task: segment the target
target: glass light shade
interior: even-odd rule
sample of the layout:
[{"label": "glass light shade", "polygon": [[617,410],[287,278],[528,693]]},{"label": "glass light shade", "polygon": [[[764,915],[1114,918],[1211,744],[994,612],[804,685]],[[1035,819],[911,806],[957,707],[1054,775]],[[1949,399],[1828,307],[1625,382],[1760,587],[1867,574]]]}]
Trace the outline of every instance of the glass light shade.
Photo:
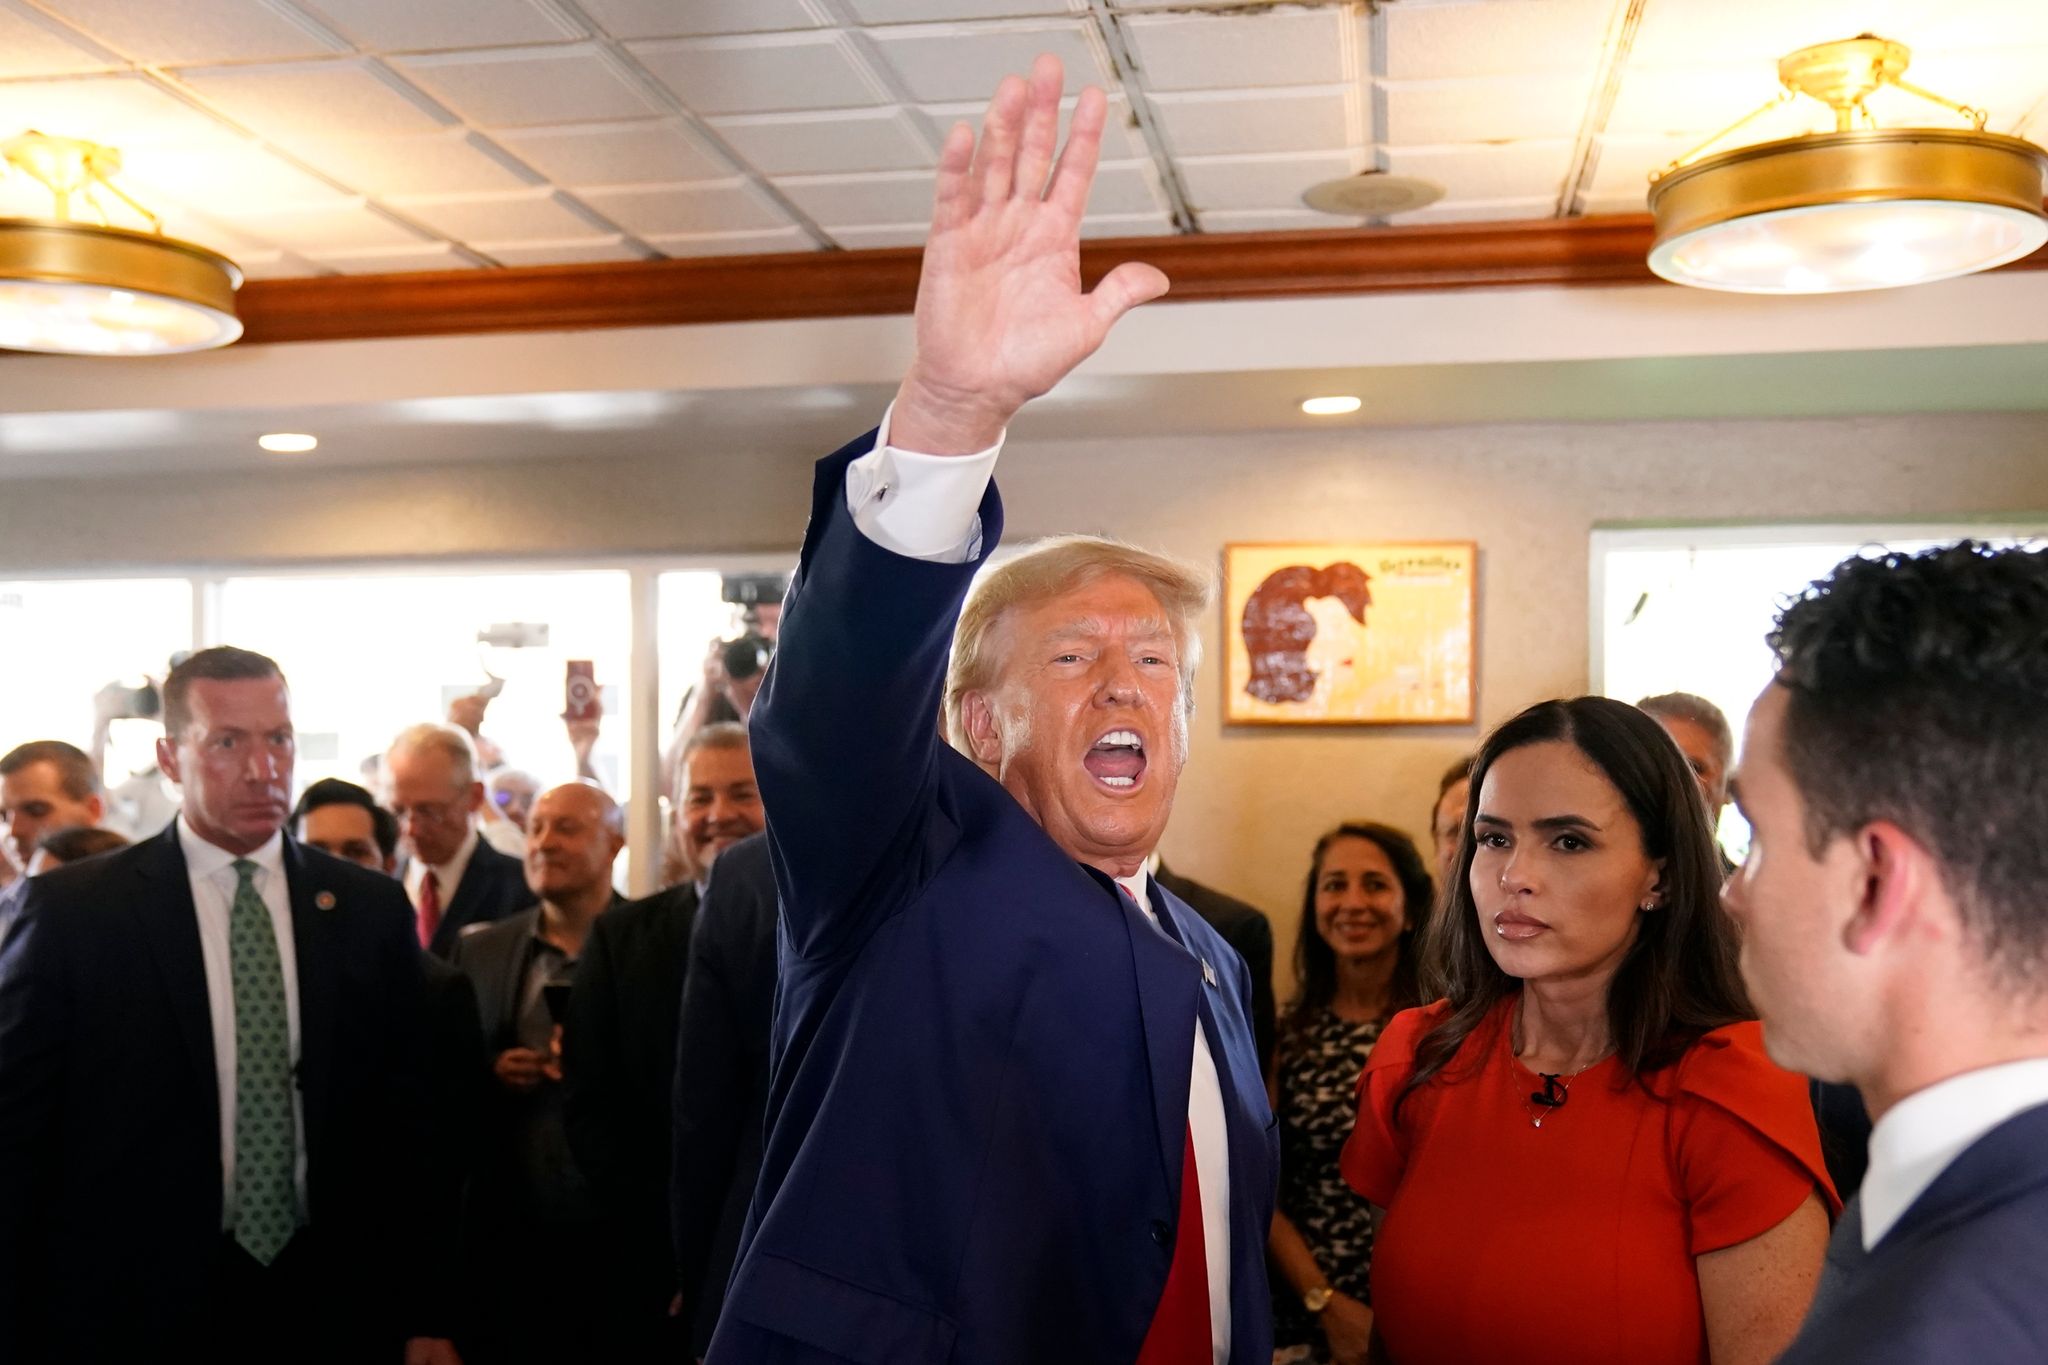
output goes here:
[{"label": "glass light shade", "polygon": [[1655,274],[1675,282],[1724,291],[1773,294],[1812,294],[1896,287],[1950,278],[2003,265],[2048,244],[2048,217],[2042,203],[2048,153],[2015,137],[1953,130],[1899,129],[1820,134],[1743,148],[1697,162],[1658,181],[1649,196],[1658,231],[1648,261]]},{"label": "glass light shade", "polygon": [[233,295],[243,276],[226,258],[191,244],[150,234],[78,224],[37,220],[0,220],[0,348],[65,354],[106,355],[170,354],[225,346],[242,336],[243,327],[235,312]]}]

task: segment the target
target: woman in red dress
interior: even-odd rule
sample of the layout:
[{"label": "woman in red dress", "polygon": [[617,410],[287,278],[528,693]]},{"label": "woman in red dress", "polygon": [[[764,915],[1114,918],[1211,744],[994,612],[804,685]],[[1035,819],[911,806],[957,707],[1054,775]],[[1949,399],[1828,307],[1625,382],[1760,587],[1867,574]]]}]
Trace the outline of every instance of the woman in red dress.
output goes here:
[{"label": "woman in red dress", "polygon": [[1764,1365],[1792,1340],[1817,1278],[1837,1200],[1827,1178],[1804,1081],[1769,1062],[1739,982],[1732,926],[1719,907],[1720,874],[1703,799],[1683,757],[1655,721],[1624,703],[1593,697],[1541,703],[1496,730],[1474,760],[1467,826],[1443,913],[1435,917],[1424,953],[1443,999],[1392,1020],[1359,1081],[1359,1120],[1342,1156],[1345,1179],[1384,1213],[1370,1276],[1378,1357],[1398,1364]]}]

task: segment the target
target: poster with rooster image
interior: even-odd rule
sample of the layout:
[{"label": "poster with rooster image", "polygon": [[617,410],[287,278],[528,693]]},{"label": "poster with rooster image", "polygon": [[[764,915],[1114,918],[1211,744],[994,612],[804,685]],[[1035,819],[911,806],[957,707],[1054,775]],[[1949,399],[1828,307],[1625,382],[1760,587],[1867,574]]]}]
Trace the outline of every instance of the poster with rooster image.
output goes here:
[{"label": "poster with rooster image", "polygon": [[1225,721],[1230,724],[1461,724],[1473,720],[1477,546],[1471,542],[1333,544],[1233,544],[1225,550]]}]

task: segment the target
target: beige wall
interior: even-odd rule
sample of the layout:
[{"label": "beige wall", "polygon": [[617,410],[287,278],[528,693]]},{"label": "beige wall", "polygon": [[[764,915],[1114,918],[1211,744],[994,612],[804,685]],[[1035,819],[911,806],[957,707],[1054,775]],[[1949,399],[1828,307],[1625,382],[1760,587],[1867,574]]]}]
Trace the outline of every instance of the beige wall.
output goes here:
[{"label": "beige wall", "polygon": [[[1108,531],[1211,564],[1229,540],[1471,538],[1481,544],[1480,722],[1493,723],[1538,698],[1583,690],[1586,680],[1588,532],[1598,523],[1963,518],[2048,510],[2048,415],[2004,414],[1768,422],[1706,422],[1335,430],[1313,435],[1033,444],[1025,427],[1003,459],[1012,537],[1063,530]],[[102,482],[0,482],[0,572],[191,562],[289,563],[348,558],[786,550],[795,544],[808,501],[808,473],[802,460],[681,458],[675,460],[553,461],[365,473]],[[1476,742],[1480,727],[1302,732],[1223,730],[1213,669],[1201,687],[1192,761],[1165,853],[1183,871],[1247,898],[1272,913],[1283,958],[1291,946],[1305,852],[1321,828],[1344,816],[1378,817],[1422,835],[1436,776],[1447,761]]]}]

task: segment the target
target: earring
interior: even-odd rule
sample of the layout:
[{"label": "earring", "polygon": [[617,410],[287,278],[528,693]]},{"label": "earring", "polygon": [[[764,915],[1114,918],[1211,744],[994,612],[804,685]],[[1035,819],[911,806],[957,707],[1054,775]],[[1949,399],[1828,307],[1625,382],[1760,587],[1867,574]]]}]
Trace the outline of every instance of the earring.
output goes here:
[{"label": "earring", "polygon": [[1658,900],[1654,897],[1647,899],[1641,904],[1640,909],[1645,912],[1654,911],[1658,905]]}]

